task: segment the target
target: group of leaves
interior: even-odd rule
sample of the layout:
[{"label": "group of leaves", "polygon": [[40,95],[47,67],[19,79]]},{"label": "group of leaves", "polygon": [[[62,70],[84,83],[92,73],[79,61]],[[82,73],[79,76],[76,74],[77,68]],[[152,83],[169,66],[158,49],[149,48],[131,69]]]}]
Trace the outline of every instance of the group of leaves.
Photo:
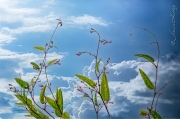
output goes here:
[{"label": "group of leaves", "polygon": [[[154,90],[155,88],[154,84],[152,82],[145,72],[141,69],[139,67],[139,71],[142,78],[144,82],[144,83],[149,90]],[[154,58],[146,54],[135,54],[135,56],[141,57],[147,60],[152,63],[154,63],[155,59],[154,61]],[[157,113],[157,111],[151,109],[149,110],[149,114],[151,114],[154,119],[162,119],[162,116],[161,118],[160,114]],[[140,115],[141,117],[145,117],[148,116],[148,112],[144,110],[140,110]]]},{"label": "group of leaves", "polygon": [[[103,75],[102,75],[100,93],[102,97],[103,102],[104,101],[109,101],[110,97],[110,93],[108,84],[108,80],[105,72],[103,72]],[[90,79],[87,77],[80,74],[76,74],[76,78],[77,77],[86,83],[92,88],[95,89],[96,85],[96,81],[95,83],[92,79]],[[94,99],[97,106],[97,95],[96,97],[97,93],[96,91],[95,95],[95,99]]]},{"label": "group of leaves", "polygon": [[[20,78],[15,78],[15,81],[18,83],[22,90],[22,93],[18,93],[18,92],[15,94],[16,98],[20,100],[20,102],[15,103],[20,106],[24,106],[29,113],[30,114],[24,115],[27,117],[34,117],[38,119],[49,119],[49,117],[45,115],[41,110],[36,107],[36,105],[31,102],[33,101],[26,96],[28,96],[27,93],[24,92],[28,92],[30,93],[31,90],[35,84],[34,80],[33,78],[30,84],[29,83],[25,81]],[[62,90],[60,89],[56,89],[56,98],[54,99],[49,97],[45,95],[45,91],[46,91],[47,84],[45,84],[41,90],[39,98],[40,103],[45,106],[44,111],[46,108],[46,103],[47,103],[52,107],[54,111],[56,116],[65,119],[70,119],[70,117],[68,113],[67,112],[63,112],[63,99]],[[33,62],[30,62],[34,69],[39,70],[43,67],[41,67],[37,64]],[[53,59],[47,63],[47,66],[49,66],[56,62],[59,59]],[[44,48],[40,46],[35,46],[34,48],[38,50],[43,50],[44,52]],[[34,102],[34,99],[33,100]]]},{"label": "group of leaves", "polygon": [[[22,93],[17,93],[15,94],[16,98],[20,100],[20,102],[15,103],[18,105],[25,106],[29,114],[24,116],[31,117],[33,117],[32,116],[38,119],[48,119],[50,118],[46,115],[39,109],[33,103],[34,99],[33,101],[26,96],[28,96],[26,92],[30,92],[31,86],[32,88],[35,84],[36,83],[32,80],[30,84],[27,82],[19,78],[15,78],[15,80],[19,85],[22,89]],[[84,82],[95,91],[94,94],[94,99],[93,99],[95,106],[96,106],[100,105],[98,104],[97,95],[100,95],[102,101],[107,101],[107,103],[110,99],[110,94],[107,76],[105,71],[102,71],[101,80],[101,82],[98,86],[97,83],[99,82],[96,82],[93,80],[85,76],[80,74],[76,74],[76,78],[77,77]],[[63,99],[62,90],[60,89],[56,89],[56,95],[54,99],[49,97],[45,95],[47,84],[45,84],[42,89],[40,93],[39,99],[40,103],[46,107],[46,103],[48,103],[53,109],[57,117],[61,117],[64,119],[70,119],[70,117],[68,113],[67,112],[63,112]],[[142,69],[139,69],[140,74],[144,82],[144,83],[149,90],[155,90],[155,88],[156,88],[147,75]],[[150,109],[149,112],[148,112],[144,110],[140,110],[140,116],[142,117],[146,117],[150,114],[155,119],[162,119],[162,117],[158,114],[156,110]],[[154,58],[146,54],[135,54],[135,56],[141,57],[147,60],[152,63],[154,63]],[[34,69],[39,70],[43,68],[34,62],[30,62]],[[101,61],[101,59],[100,58],[97,62],[96,60],[95,70],[100,73],[99,69],[99,65]],[[50,61],[49,61],[47,65],[47,67],[51,65],[57,61],[59,59],[54,59]],[[45,48],[40,46],[35,46],[34,48],[38,50],[45,51]],[[97,90],[98,88],[99,85],[99,91]]]}]

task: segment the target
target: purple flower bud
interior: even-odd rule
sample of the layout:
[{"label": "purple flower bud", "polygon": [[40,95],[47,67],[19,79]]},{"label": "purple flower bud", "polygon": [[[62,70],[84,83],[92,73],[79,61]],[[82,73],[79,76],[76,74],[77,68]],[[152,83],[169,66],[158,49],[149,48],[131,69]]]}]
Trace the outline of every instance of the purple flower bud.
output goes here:
[{"label": "purple flower bud", "polygon": [[88,97],[90,96],[86,93],[84,93],[84,97]]}]

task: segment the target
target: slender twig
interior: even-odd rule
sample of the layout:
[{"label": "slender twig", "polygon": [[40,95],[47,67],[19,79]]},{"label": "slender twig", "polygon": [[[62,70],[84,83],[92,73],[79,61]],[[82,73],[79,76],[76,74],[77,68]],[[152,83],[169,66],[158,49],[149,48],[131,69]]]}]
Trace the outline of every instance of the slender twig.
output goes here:
[{"label": "slender twig", "polygon": [[[97,46],[96,53],[95,55],[89,52],[80,52],[76,54],[76,55],[80,56],[81,54],[86,53],[94,57],[95,59],[95,74],[97,79],[97,83],[95,89],[92,89],[93,92],[99,94],[100,97],[102,102],[103,102],[103,106],[104,105],[110,119],[111,117],[109,111],[105,102],[102,97],[102,94],[100,92],[101,87],[100,82],[100,78],[103,72],[107,73],[106,72],[106,66],[108,65],[110,58],[108,58],[107,62],[104,66],[101,72],[100,71],[96,71],[96,66],[98,62],[98,58],[100,46],[100,43],[106,44],[107,43],[111,43],[111,41],[109,42],[105,40],[101,40],[100,37],[99,31],[98,33],[95,29],[91,28],[91,32],[90,30],[91,33],[95,32],[98,36],[98,42]],[[95,112],[96,112],[96,116],[98,116],[98,113],[102,107],[99,107],[99,104],[97,108],[98,108],[96,111],[95,106],[93,99],[91,99],[94,106]],[[90,87],[88,86],[86,87],[90,89]]]},{"label": "slender twig", "polygon": [[154,100],[155,100],[157,94],[158,94],[157,101],[156,99],[155,109],[154,109],[156,112],[157,103],[159,98],[162,93],[159,93],[164,87],[170,83],[171,83],[171,81],[167,83],[158,91],[157,92],[157,87],[158,73],[159,64],[160,56],[160,48],[158,40],[154,34],[155,33],[153,33],[147,29],[139,27],[132,27],[130,31],[131,31],[130,35],[132,38],[132,29],[135,29],[133,28],[144,30],[148,32],[154,37],[156,41],[155,42],[151,42],[151,44],[155,43],[157,46],[158,53],[157,56],[157,63],[155,64],[154,62],[150,62],[155,66],[156,70],[155,77],[154,88],[154,92],[151,105],[149,109],[148,107],[149,112],[148,115],[148,119],[151,119],[151,113],[150,113],[153,108],[154,104]]}]

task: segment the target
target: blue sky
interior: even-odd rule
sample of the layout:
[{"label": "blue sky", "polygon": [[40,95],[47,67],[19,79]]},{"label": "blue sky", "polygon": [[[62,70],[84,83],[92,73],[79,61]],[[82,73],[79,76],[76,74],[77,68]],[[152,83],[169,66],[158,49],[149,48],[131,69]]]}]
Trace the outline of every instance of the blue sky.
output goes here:
[{"label": "blue sky", "polygon": [[[107,67],[109,84],[111,95],[111,99],[115,103],[109,106],[110,114],[115,119],[140,118],[139,114],[139,110],[145,108],[150,105],[152,98],[152,93],[145,86],[138,72],[139,68],[143,69],[154,82],[155,72],[153,65],[149,63],[143,63],[133,54],[141,53],[145,53],[153,56],[157,62],[157,47],[149,43],[156,40],[148,32],[137,29],[132,30],[132,36],[130,38],[131,28],[135,26],[146,28],[155,34],[159,42],[161,52],[160,57],[158,86],[161,86],[169,81],[173,81],[162,91],[164,93],[159,100],[158,107],[159,113],[163,116],[169,116],[166,118],[180,118],[179,112],[180,108],[180,47],[180,28],[180,13],[179,11],[180,5],[178,0],[127,0],[92,0],[86,1],[60,0],[22,0],[1,0],[0,4],[0,94],[0,119],[25,119],[24,113],[16,110],[22,110],[14,104],[17,100],[14,96],[12,92],[7,92],[9,83],[17,86],[14,80],[15,77],[19,77],[18,74],[21,73],[23,79],[29,82],[33,76],[39,73],[31,68],[30,62],[40,62],[43,57],[42,52],[34,49],[33,46],[44,46],[49,40],[57,23],[56,18],[62,19],[63,26],[58,28],[53,38],[54,44],[59,48],[50,50],[48,60],[56,58],[60,58],[60,66],[55,65],[48,69],[48,75],[53,87],[52,86],[53,93],[58,88],[62,88],[64,96],[65,110],[70,114],[72,119],[78,119],[95,118],[95,114],[92,104],[89,99],[81,98],[82,94],[78,92],[75,88],[80,82],[75,76],[75,74],[82,74],[94,79],[94,67],[95,63],[93,59],[90,55],[84,54],[79,57],[75,54],[81,51],[88,51],[92,53],[96,52],[98,37],[95,33],[90,34],[90,28],[93,28],[99,32],[102,39],[111,40],[112,44],[102,45],[100,47],[99,56],[102,60],[101,65],[105,63],[107,58],[110,57],[110,62]],[[103,108],[98,115],[102,118],[107,118],[107,112]],[[38,102],[38,95],[41,89],[36,87],[36,99]],[[45,75],[41,75],[41,84],[45,83]],[[169,32],[175,30],[174,36]],[[170,43],[174,41],[174,46]],[[171,14],[175,15],[173,18]]]}]

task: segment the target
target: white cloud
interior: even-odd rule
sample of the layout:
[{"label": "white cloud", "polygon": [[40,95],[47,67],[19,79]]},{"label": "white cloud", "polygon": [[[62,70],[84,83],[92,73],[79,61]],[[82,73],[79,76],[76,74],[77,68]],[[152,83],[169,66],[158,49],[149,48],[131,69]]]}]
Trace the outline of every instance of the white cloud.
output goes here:
[{"label": "white cloud", "polygon": [[82,16],[72,16],[67,19],[67,23],[69,24],[80,25],[86,25],[90,26],[93,25],[108,26],[109,23],[108,23],[101,18],[99,17],[96,18],[96,17],[85,14]]},{"label": "white cloud", "polygon": [[130,60],[128,61],[123,61],[119,63],[111,63],[107,65],[109,66],[106,66],[110,69],[115,70],[122,70],[128,68],[133,68],[138,65],[142,63],[140,62],[138,62],[134,60]]},{"label": "white cloud", "polygon": [[31,8],[26,8],[18,7],[18,6],[20,3],[20,1],[16,0],[15,1],[7,0],[1,0],[1,5],[0,7],[1,11],[0,22],[18,22],[22,20],[22,18],[29,16],[30,15],[37,14],[41,11],[39,9]]},{"label": "white cloud", "polygon": [[17,39],[11,35],[4,34],[0,32],[0,43],[10,43],[14,40]]},{"label": "white cloud", "polygon": [[[43,32],[48,31],[54,29],[53,25],[56,26],[56,22],[55,20],[56,18],[57,20],[58,16],[53,13],[49,13],[49,12],[44,15],[40,15],[43,13],[42,8],[37,8],[37,9],[29,7],[21,7],[22,4],[25,4],[18,0],[13,1],[9,0],[2,0],[1,3],[0,9],[1,9],[0,23],[2,24],[0,31],[0,43],[9,43],[14,42],[12,41],[16,39],[16,35],[24,33],[35,32]],[[53,4],[54,1],[52,0],[50,2],[46,1],[46,4]],[[9,25],[3,26],[3,23],[9,23]],[[12,26],[11,24],[13,24],[13,28]]]},{"label": "white cloud", "polygon": [[0,114],[12,113],[12,108],[10,107],[1,107],[0,110]]}]

